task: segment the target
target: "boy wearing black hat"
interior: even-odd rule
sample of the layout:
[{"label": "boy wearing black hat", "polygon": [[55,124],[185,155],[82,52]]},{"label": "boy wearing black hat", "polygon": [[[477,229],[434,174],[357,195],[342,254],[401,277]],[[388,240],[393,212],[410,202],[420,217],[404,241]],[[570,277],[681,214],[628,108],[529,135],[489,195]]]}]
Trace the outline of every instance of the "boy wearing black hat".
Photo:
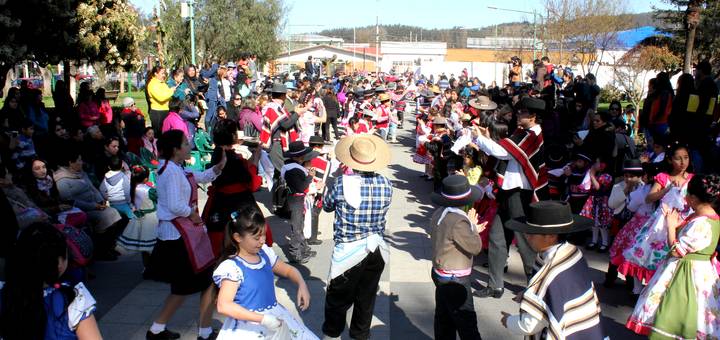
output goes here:
[{"label": "boy wearing black hat", "polygon": [[538,254],[536,260],[537,272],[530,280],[528,288],[515,299],[520,302],[520,313],[514,316],[502,311],[501,323],[513,333],[530,337],[534,339],[605,339],[606,335],[602,327],[600,306],[589,271],[589,267],[580,250],[573,245],[563,241],[561,235],[587,230],[594,224],[591,219],[573,215],[567,203],[555,201],[541,201],[530,205],[526,217],[517,218],[507,222],[507,228],[523,234],[527,242]]},{"label": "boy wearing black hat", "polygon": [[482,242],[478,234],[484,230],[486,222],[477,226],[478,215],[473,208],[466,213],[462,208],[473,203],[481,197],[481,190],[476,186],[471,186],[465,176],[451,175],[444,179],[441,193],[432,193],[431,200],[439,207],[433,215],[431,221],[432,260],[433,264],[431,276],[436,287],[435,296],[434,339],[455,339],[458,334],[461,340],[472,339],[481,339],[477,326],[477,322],[470,285],[470,276],[472,271],[473,257],[482,251]]},{"label": "boy wearing black hat", "polygon": [[285,164],[281,170],[281,177],[287,185],[289,192],[287,199],[287,203],[290,211],[291,219],[291,228],[288,258],[289,262],[302,264],[307,262],[309,258],[315,256],[317,252],[311,251],[303,234],[305,207],[305,199],[316,172],[310,165],[312,159],[319,155],[310,147],[305,147],[302,141],[291,142],[288,150],[282,154],[286,159]]}]

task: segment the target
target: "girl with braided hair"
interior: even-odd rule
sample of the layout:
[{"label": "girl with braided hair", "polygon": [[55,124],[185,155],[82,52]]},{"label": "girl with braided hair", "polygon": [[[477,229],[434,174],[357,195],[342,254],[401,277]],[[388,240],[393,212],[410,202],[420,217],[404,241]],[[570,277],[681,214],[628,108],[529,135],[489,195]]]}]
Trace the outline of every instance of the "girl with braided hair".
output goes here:
[{"label": "girl with braided hair", "polygon": [[720,175],[697,175],[688,182],[686,202],[694,212],[683,221],[679,211],[664,204],[662,209],[668,230],[667,241],[671,246],[669,254],[654,275],[640,297],[636,306],[626,325],[631,330],[642,335],[649,335],[651,339],[658,338],[691,339],[712,339],[720,337],[720,278],[715,251],[720,233],[720,218],[716,212],[718,200],[720,196]]}]

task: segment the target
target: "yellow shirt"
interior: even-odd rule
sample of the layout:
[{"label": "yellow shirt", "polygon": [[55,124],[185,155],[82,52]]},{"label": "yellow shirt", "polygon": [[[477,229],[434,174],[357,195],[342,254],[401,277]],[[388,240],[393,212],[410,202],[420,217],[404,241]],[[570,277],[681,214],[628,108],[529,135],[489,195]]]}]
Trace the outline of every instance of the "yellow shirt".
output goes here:
[{"label": "yellow shirt", "polygon": [[482,169],[479,165],[474,167],[465,169],[466,176],[470,185],[477,185],[482,175]]},{"label": "yellow shirt", "polygon": [[148,92],[150,100],[150,110],[165,111],[169,110],[169,102],[174,92],[175,91],[171,88],[164,82],[156,78],[152,78],[148,84]]}]

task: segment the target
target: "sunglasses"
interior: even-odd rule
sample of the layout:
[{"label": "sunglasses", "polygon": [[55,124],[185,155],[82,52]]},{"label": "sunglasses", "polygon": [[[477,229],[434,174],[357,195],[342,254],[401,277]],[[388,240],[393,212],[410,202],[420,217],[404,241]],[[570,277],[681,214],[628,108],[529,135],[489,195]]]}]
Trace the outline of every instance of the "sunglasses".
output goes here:
[{"label": "sunglasses", "polygon": [[233,99],[237,101],[238,100],[242,100],[242,98],[238,97],[237,97]]}]

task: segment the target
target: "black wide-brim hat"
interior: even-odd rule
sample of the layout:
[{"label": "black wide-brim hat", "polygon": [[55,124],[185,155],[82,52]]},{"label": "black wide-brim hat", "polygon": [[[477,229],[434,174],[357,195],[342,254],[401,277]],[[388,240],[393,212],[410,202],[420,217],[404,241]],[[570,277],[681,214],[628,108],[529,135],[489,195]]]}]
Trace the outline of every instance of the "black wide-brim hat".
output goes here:
[{"label": "black wide-brim hat", "polygon": [[313,151],[312,147],[306,147],[302,141],[297,141],[290,143],[288,151],[283,152],[283,157],[288,158],[303,157],[303,161],[307,161],[312,159],[318,156],[320,154],[316,151]]},{"label": "black wide-brim hat", "polygon": [[459,175],[451,175],[443,179],[441,193],[432,193],[431,198],[432,202],[440,206],[451,207],[465,206],[471,204],[480,199],[482,193],[478,187],[470,185],[466,177]]},{"label": "black wide-brim hat", "polygon": [[594,222],[593,220],[576,214],[572,214],[570,206],[567,202],[555,201],[541,201],[530,204],[529,208],[526,212],[526,216],[509,220],[504,226],[509,229],[523,233],[532,234],[566,234],[578,232],[586,230],[592,227]]}]

